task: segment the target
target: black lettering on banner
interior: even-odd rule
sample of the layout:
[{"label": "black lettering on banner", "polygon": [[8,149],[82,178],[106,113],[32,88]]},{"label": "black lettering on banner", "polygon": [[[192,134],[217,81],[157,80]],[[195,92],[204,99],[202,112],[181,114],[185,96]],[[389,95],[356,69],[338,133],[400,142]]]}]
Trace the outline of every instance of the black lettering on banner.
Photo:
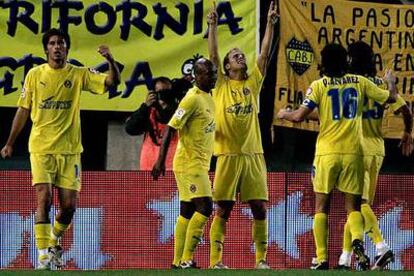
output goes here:
[{"label": "black lettering on banner", "polygon": [[[11,36],[15,36],[18,22],[22,23],[24,25],[31,31],[36,34],[38,33],[39,25],[31,17],[35,9],[35,7],[32,3],[24,1],[8,1],[3,3],[1,7],[4,8],[9,9],[9,19],[7,22],[8,27],[7,30],[7,34]],[[25,10],[23,12],[19,11],[20,8],[23,8]]]},{"label": "black lettering on banner", "polygon": [[154,34],[154,39],[159,40],[164,37],[163,31],[164,25],[168,26],[178,34],[183,35],[187,30],[187,24],[189,9],[184,3],[180,3],[175,6],[180,12],[180,19],[178,23],[172,16],[168,14],[166,7],[162,7],[161,3],[156,3],[153,7],[154,12],[158,15],[157,20],[156,26]]},{"label": "black lettering on banner", "polygon": [[82,22],[82,18],[79,16],[70,16],[68,12],[72,9],[78,11],[82,10],[84,6],[83,5],[82,1],[62,0],[60,1],[53,1],[51,5],[52,5],[52,8],[58,8],[59,12],[59,17],[58,22],[60,23],[60,27],[59,28],[65,32],[69,32],[69,24],[73,24],[76,26],[80,25]]},{"label": "black lettering on banner", "polygon": [[[23,66],[24,73],[24,77],[30,69],[35,65],[38,65],[43,63],[46,61],[42,58],[38,57],[34,57],[30,54],[25,56],[21,59],[17,60],[11,57],[0,57],[0,68],[4,67],[8,67],[14,71]],[[6,95],[15,92],[19,88],[13,87],[14,75],[8,71],[6,71],[3,79],[0,79],[0,89],[3,88],[4,90],[4,95]],[[23,85],[23,80],[21,80],[21,84]]]},{"label": "black lettering on banner", "polygon": [[311,19],[313,22],[317,22],[328,23],[328,18],[330,18],[330,19],[329,23],[336,24],[334,8],[330,5],[327,5],[324,9],[322,17],[322,20],[317,16],[315,6],[316,5],[315,3],[311,3]]},{"label": "black lettering on banner", "polygon": [[[138,63],[137,63],[129,80],[125,81],[126,87],[126,88],[122,94],[121,98],[128,98],[136,86],[142,85],[145,84],[147,88],[151,88],[152,79],[152,75],[148,62],[140,62]],[[139,77],[143,76],[143,78]]]},{"label": "black lettering on banner", "polygon": [[[101,35],[106,34],[112,30],[116,22],[116,13],[112,7],[108,4],[104,2],[100,2],[100,3],[89,6],[86,10],[85,15],[85,23],[88,31],[94,34]],[[98,26],[95,21],[95,15],[100,12],[103,12],[107,17],[107,21],[105,25],[101,26]]]},{"label": "black lettering on banner", "polygon": [[[189,18],[190,6],[180,2],[174,6],[178,11],[178,20],[176,15],[172,16],[169,9],[160,1],[153,4],[152,9],[157,17],[155,26],[149,24],[144,20],[148,13],[148,8],[142,3],[129,0],[119,0],[120,3],[113,7],[108,3],[103,1],[91,4],[85,8],[82,1],[70,0],[43,0],[41,5],[36,6],[31,2],[23,0],[9,0],[5,2],[0,0],[0,10],[8,10],[7,35],[14,37],[18,28],[23,26],[29,30],[34,34],[38,34],[40,24],[42,33],[50,29],[53,24],[53,10],[57,10],[58,17],[56,20],[59,28],[68,33],[71,25],[79,26],[84,21],[86,28],[91,34],[98,35],[107,34],[115,28],[117,20],[118,13],[121,13],[120,38],[127,41],[130,35],[131,27],[136,28],[144,34],[149,37],[153,36],[154,40],[160,40],[164,38],[164,30],[166,26],[176,34],[182,36],[188,31],[187,29]],[[227,25],[233,36],[244,30],[238,24],[244,18],[235,16],[230,0],[226,2],[220,2],[217,7],[217,11],[219,18],[218,25]],[[203,32],[204,13],[204,1],[194,1],[193,8],[194,13],[193,30],[192,34],[198,34]],[[99,27],[95,21],[95,15],[101,12],[107,16],[106,24]],[[41,18],[38,23],[34,18],[35,9],[41,7]],[[326,17],[333,16],[327,10]],[[84,10],[83,18],[79,12]],[[152,33],[153,26],[154,28],[154,33]],[[76,16],[74,11],[77,11]]]},{"label": "black lettering on banner", "polygon": [[[129,35],[131,26],[132,25],[142,31],[145,35],[149,37],[151,36],[152,28],[149,24],[144,21],[148,11],[145,5],[138,2],[131,3],[128,1],[124,1],[116,7],[116,11],[122,11],[122,23],[120,27],[121,29],[121,33],[120,38],[123,40],[128,40]],[[132,14],[132,10],[138,11],[138,15],[131,18]]]},{"label": "black lettering on banner", "polygon": [[280,87],[279,90],[278,101],[287,103],[292,105],[295,106],[302,104],[304,99],[304,95],[303,91],[297,90],[293,90],[289,88],[284,87]]}]

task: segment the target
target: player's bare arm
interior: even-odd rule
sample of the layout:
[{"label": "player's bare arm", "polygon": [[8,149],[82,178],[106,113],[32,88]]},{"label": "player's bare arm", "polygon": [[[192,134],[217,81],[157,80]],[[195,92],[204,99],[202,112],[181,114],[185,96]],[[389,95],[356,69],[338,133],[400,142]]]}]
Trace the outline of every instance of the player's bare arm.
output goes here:
[{"label": "player's bare arm", "polygon": [[392,103],[396,102],[397,97],[398,93],[396,86],[396,77],[393,73],[391,69],[386,69],[385,72],[383,79],[387,82],[388,86],[388,90],[390,91],[390,95],[386,102],[387,103]]},{"label": "player's bare arm", "polygon": [[269,8],[267,17],[267,21],[265,33],[262,41],[262,45],[260,53],[258,57],[257,62],[258,67],[262,74],[263,75],[265,75],[269,57],[271,45],[272,43],[274,31],[274,24],[278,21],[279,15],[277,12],[277,5],[275,5],[273,1],[272,1]]},{"label": "player's bare arm", "polygon": [[408,106],[406,105],[402,105],[397,111],[397,112],[402,114],[405,128],[399,145],[401,147],[401,151],[404,156],[408,156],[412,154],[414,148],[413,147],[412,129],[413,125],[413,121],[412,114]]},{"label": "player's bare arm", "polygon": [[207,16],[207,22],[209,26],[208,31],[208,41],[209,59],[215,64],[217,68],[220,68],[220,61],[218,51],[217,31],[218,17],[216,10],[215,0],[211,9]]},{"label": "player's bare arm", "polygon": [[152,175],[154,180],[157,180],[160,175],[165,175],[165,162],[168,150],[170,143],[172,137],[176,131],[175,129],[169,126],[167,126],[164,130],[163,134],[163,138],[160,149],[158,158],[153,167],[152,171]]},{"label": "player's bare arm", "polygon": [[25,125],[28,118],[30,114],[30,110],[25,108],[19,107],[17,111],[13,120],[11,131],[5,146],[1,149],[1,154],[2,158],[10,158],[12,155],[13,151],[13,147],[16,139]]},{"label": "player's bare arm", "polygon": [[309,107],[300,106],[298,110],[292,111],[286,109],[282,109],[278,111],[277,117],[280,119],[282,119],[297,123],[302,121],[307,118],[307,116],[314,110],[307,108]]},{"label": "player's bare arm", "polygon": [[100,45],[98,48],[97,52],[106,59],[109,65],[109,68],[108,75],[105,80],[105,85],[107,89],[111,87],[113,87],[119,84],[120,82],[120,72],[118,67],[112,55],[108,46],[104,45]]}]

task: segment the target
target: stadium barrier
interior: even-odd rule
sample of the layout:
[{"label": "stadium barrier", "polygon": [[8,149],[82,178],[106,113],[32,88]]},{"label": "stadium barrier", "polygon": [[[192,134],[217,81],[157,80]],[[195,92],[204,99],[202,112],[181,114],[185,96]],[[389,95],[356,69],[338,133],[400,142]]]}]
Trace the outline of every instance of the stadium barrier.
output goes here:
[{"label": "stadium barrier", "polygon": [[[161,268],[169,268],[173,255],[173,236],[174,226],[179,210],[179,203],[173,175],[169,172],[157,181],[153,181],[149,172],[120,172],[84,172],[82,176],[83,187],[73,225],[64,237],[62,244],[65,250],[63,257],[66,269],[92,270],[97,269]],[[268,261],[274,269],[308,268],[315,253],[312,232],[312,217],[314,200],[309,173],[268,173],[268,179],[270,199],[268,215],[269,221],[269,236]],[[33,230],[35,206],[35,191],[30,185],[31,177],[29,171],[0,171],[0,269],[32,269],[36,259]],[[414,202],[411,198],[414,194],[414,176],[402,175],[380,175],[377,195],[373,208],[377,215],[386,240],[396,253],[396,261],[389,267],[393,270],[414,270]],[[237,204],[229,221],[224,252],[224,263],[233,268],[254,268],[254,248],[251,237],[251,214],[246,204]],[[331,205],[329,241],[329,260],[332,267],[336,264],[342,245],[342,228],[345,221],[345,213],[343,209],[343,198],[335,192]],[[204,240],[198,248],[195,259],[202,268],[208,268],[209,232],[211,220],[205,231]],[[368,252],[373,260],[374,248],[371,243],[366,242]],[[52,208],[53,215],[56,209]]]}]

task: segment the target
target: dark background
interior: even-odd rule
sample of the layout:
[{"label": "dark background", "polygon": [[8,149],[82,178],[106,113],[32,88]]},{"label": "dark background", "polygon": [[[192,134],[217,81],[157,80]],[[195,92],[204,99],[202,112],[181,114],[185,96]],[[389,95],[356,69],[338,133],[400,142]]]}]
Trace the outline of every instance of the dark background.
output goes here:
[{"label": "dark background", "polygon": [[[317,133],[315,132],[272,126],[275,90],[276,59],[277,48],[273,48],[273,55],[270,61],[267,76],[264,82],[260,105],[261,111],[259,117],[262,134],[262,141],[269,171],[310,171],[314,153]],[[124,122],[130,113],[123,112],[81,111],[82,133],[82,138],[84,150],[82,157],[83,170],[105,170],[108,126],[108,122],[113,120]],[[408,158],[401,155],[398,145],[400,140],[386,139],[386,157],[381,171],[388,173],[414,173],[414,155]],[[13,159],[7,161],[0,159],[0,169],[30,169],[27,145],[31,125],[28,123],[17,140],[15,146]],[[0,148],[4,145],[7,140],[16,108],[10,108],[0,107]],[[261,0],[261,21],[260,32],[263,37],[268,7],[270,1]],[[380,3],[401,4],[401,1],[385,0],[387,1],[370,1]],[[403,1],[407,3],[412,1]]]}]

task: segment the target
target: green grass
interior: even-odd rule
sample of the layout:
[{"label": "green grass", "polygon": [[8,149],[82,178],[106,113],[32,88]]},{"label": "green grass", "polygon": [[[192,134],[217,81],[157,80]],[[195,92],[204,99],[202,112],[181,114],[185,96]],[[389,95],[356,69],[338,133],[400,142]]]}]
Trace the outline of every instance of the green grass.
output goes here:
[{"label": "green grass", "polygon": [[[95,271],[40,271],[28,270],[24,271],[14,270],[0,270],[0,275],[4,276],[15,275],[42,275],[65,276],[84,275],[86,274],[94,276],[102,276],[106,275],[110,276],[123,275],[143,275],[147,276],[156,275],[160,276],[165,275],[208,275],[229,276],[244,275],[249,276],[280,275],[286,276],[297,275],[304,275],[308,276],[317,275],[350,275],[355,272],[347,271],[340,271],[332,270],[326,271],[298,270],[271,270],[269,271],[247,270],[175,270],[135,269],[137,270],[117,270]],[[394,276],[401,275],[412,275],[414,271],[390,271],[374,272],[368,271],[370,272],[357,272],[359,275],[390,275]]]}]

